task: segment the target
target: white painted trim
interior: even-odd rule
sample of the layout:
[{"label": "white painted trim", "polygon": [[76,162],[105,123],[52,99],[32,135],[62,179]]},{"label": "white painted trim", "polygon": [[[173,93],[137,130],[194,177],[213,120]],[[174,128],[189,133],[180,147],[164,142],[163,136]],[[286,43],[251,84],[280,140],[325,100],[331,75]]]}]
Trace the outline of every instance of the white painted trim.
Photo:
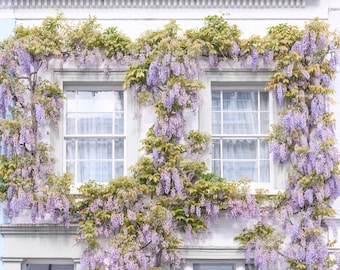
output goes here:
[{"label": "white painted trim", "polygon": [[20,8],[24,9],[41,8],[120,8],[188,8],[193,7],[214,8],[218,7],[225,8],[303,8],[307,5],[305,0],[119,0],[45,0],[3,0],[0,4],[0,8]]}]

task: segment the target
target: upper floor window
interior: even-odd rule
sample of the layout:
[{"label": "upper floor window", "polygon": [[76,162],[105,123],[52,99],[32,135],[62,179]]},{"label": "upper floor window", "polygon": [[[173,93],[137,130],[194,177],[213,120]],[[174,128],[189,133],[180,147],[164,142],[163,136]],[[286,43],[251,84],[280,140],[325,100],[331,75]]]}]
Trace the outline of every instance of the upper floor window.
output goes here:
[{"label": "upper floor window", "polygon": [[235,89],[228,89],[221,87],[213,87],[211,93],[211,108],[212,140],[213,149],[212,152],[212,171],[229,181],[234,181],[243,178],[247,178],[257,183],[266,183],[270,182],[270,163],[268,149],[268,144],[263,140],[267,135],[269,128],[270,111],[269,110],[269,97],[268,93],[262,91],[239,88]]},{"label": "upper floor window", "polygon": [[65,123],[64,134],[66,171],[70,172],[75,175],[75,183],[80,183],[92,180],[99,182],[106,182],[111,179],[124,175],[125,132],[124,91],[107,87],[99,87],[94,86],[88,87],[72,87],[66,87],[65,91],[67,99],[66,102]]}]

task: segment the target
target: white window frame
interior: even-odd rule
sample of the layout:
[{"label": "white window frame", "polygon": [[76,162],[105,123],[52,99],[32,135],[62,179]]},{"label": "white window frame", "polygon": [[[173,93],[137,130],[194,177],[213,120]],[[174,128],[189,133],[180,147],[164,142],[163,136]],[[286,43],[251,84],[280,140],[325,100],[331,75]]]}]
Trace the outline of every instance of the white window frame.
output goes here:
[{"label": "white window frame", "polygon": [[[95,135],[97,134],[67,134],[66,119],[66,115],[67,111],[65,109],[64,118],[64,140],[63,147],[66,149],[66,143],[67,139],[72,139],[72,138],[76,140],[86,138],[100,138],[111,139],[122,138],[124,141],[124,150],[123,163],[124,169],[123,173],[126,173],[125,165],[126,154],[125,156],[126,142],[126,128],[125,109],[127,105],[126,96],[126,91],[125,93],[120,84],[113,84],[109,85],[100,83],[87,83],[85,84],[81,84],[73,85],[65,84],[63,89],[65,93],[68,91],[109,91],[107,92],[119,91],[123,92],[124,119],[123,134],[116,134],[112,133],[103,135],[104,134]],[[66,159],[66,155],[63,159],[63,168],[67,169]],[[84,183],[82,182],[77,182],[77,179],[75,179],[76,185]],[[77,166],[75,163],[75,170],[77,175]],[[115,159],[113,154],[112,163],[114,163]],[[114,172],[114,168],[112,168],[112,172]],[[104,181],[99,183],[105,183]],[[77,158],[75,161],[79,160]],[[114,100],[111,101],[114,102]],[[111,179],[106,179],[109,180]]]},{"label": "white window frame", "polygon": [[[103,71],[93,70],[81,70],[77,71],[71,70],[55,70],[52,75],[52,81],[56,82],[61,89],[68,89],[83,88],[87,85],[92,88],[96,86],[100,89],[106,89],[110,88],[113,90],[121,89],[124,91],[124,109],[125,113],[124,126],[124,134],[125,138],[124,151],[124,175],[129,175],[128,168],[137,162],[140,155],[138,151],[141,138],[140,129],[140,120],[135,118],[135,112],[139,109],[137,103],[133,98],[130,89],[122,89],[125,73],[124,71],[111,72],[109,79]],[[55,166],[55,171],[62,173],[66,172],[66,147],[64,137],[66,125],[65,120],[65,114],[66,110],[63,109],[61,118],[58,127],[51,127],[50,134],[50,139],[51,143],[54,148]],[[72,193],[78,193],[78,188],[83,183],[75,183],[72,187]]]},{"label": "white window frame", "polygon": [[[216,87],[223,86],[224,89],[229,89],[234,91],[241,90],[249,91],[258,90],[264,91],[267,82],[272,74],[272,72],[268,70],[261,70],[257,72],[253,72],[240,68],[235,68],[232,70],[213,71],[209,70],[205,72],[203,79],[205,89],[201,91],[201,94],[203,102],[199,112],[199,130],[212,135],[212,121],[211,110],[212,106],[211,101],[211,94],[215,86]],[[270,155],[270,181],[266,183],[259,183],[251,182],[251,190],[254,191],[260,188],[267,189],[271,193],[275,193],[285,188],[284,180],[287,174],[286,166],[277,164],[276,162],[273,162],[272,155]],[[277,115],[278,107],[277,103],[274,99],[271,92],[269,92],[269,124],[271,125],[277,121]],[[204,156],[204,160],[206,163],[208,168],[212,168],[212,153],[210,152]]]},{"label": "white window frame", "polygon": [[[236,93],[245,92],[253,92],[257,94],[258,100],[257,117],[259,117],[260,111],[260,93],[264,93],[268,94],[268,99],[269,103],[268,106],[269,114],[269,118],[271,118],[271,112],[270,108],[272,107],[272,102],[271,95],[263,89],[263,85],[253,85],[251,86],[245,85],[229,84],[223,83],[217,85],[213,83],[211,93],[216,91],[220,93],[224,92],[228,92],[228,91]],[[215,133],[217,134],[212,133],[212,140],[220,140],[245,139],[249,139],[256,140],[257,147],[258,147],[260,151],[260,147],[258,144],[259,140],[263,139],[268,138],[268,133],[264,134],[257,133],[241,134],[231,134],[229,133],[225,134],[221,133]],[[259,163],[261,159],[259,155],[261,154],[259,150],[256,157],[256,162]],[[220,161],[221,168],[223,171],[223,157],[221,156],[218,160]],[[258,179],[260,179],[260,170],[258,170],[257,175]],[[220,111],[221,116],[225,111]],[[269,164],[269,169],[271,169],[271,164]],[[268,182],[264,182],[263,184],[268,184]],[[269,154],[267,159],[270,160]],[[223,156],[223,152],[221,149],[221,153]],[[270,180],[271,178],[270,174],[269,176]],[[236,178],[231,180],[237,180]],[[257,185],[260,182],[256,182]],[[269,130],[270,122],[268,128]],[[222,126],[222,123],[219,124]],[[260,120],[259,123],[260,126]],[[259,168],[259,164],[258,165]]]}]

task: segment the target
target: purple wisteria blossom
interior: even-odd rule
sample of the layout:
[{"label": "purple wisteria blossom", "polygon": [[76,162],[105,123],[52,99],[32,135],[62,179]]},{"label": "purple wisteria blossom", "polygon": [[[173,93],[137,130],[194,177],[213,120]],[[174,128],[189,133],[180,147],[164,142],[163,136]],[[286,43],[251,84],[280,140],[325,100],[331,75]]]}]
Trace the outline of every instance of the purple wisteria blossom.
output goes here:
[{"label": "purple wisteria blossom", "polygon": [[257,70],[258,64],[258,54],[257,50],[255,46],[253,46],[251,51],[250,62],[250,66],[252,71],[255,72]]},{"label": "purple wisteria blossom", "polygon": [[209,53],[209,66],[212,68],[216,68],[218,66],[219,62],[218,55],[213,53]]},{"label": "purple wisteria blossom", "polygon": [[17,51],[18,58],[18,62],[22,69],[25,74],[28,75],[31,73],[31,63],[32,59],[30,54],[24,49],[20,48],[18,48]]}]

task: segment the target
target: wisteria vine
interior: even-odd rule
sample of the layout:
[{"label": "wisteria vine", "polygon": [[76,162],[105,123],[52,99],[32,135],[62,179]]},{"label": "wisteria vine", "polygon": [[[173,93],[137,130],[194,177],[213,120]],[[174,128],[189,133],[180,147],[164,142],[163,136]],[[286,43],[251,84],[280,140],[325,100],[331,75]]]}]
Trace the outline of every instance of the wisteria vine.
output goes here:
[{"label": "wisteria vine", "polygon": [[[219,216],[251,218],[258,221],[252,228],[245,228],[243,233],[235,238],[246,249],[246,263],[253,263],[260,269],[271,269],[272,265],[292,269],[329,269],[336,263],[329,254],[327,241],[323,237],[325,230],[330,228],[334,211],[330,205],[340,194],[339,157],[335,144],[334,122],[329,107],[331,90],[330,83],[336,72],[338,40],[325,23],[314,19],[302,29],[284,24],[271,27],[265,37],[254,36],[242,40],[240,29],[218,16],[208,16],[202,28],[182,33],[174,20],[160,30],[147,32],[134,42],[113,27],[103,30],[93,17],[72,27],[60,14],[55,18],[47,18],[40,27],[17,27],[13,35],[0,45],[0,159],[1,200],[5,202],[7,217],[16,217],[23,209],[30,208],[32,222],[48,218],[69,225],[71,219],[79,223],[79,242],[85,242],[87,246],[82,255],[81,262],[84,268],[97,269],[147,269],[158,268],[165,264],[180,265],[178,250],[183,240],[177,231],[185,231],[188,238],[208,228],[211,222],[218,222]],[[154,108],[155,122],[141,142],[143,155],[131,170],[133,177],[121,177],[104,185],[93,182],[85,183],[79,190],[81,200],[76,200],[69,194],[72,176],[53,173],[52,147],[46,143],[50,126],[57,126],[65,97],[59,86],[44,78],[55,61],[59,61],[61,69],[65,64],[79,68],[91,66],[102,70],[108,77],[114,69],[126,69],[125,85],[140,103]],[[189,111],[196,113],[201,103],[200,92],[203,87],[201,65],[206,57],[210,69],[218,69],[227,61],[237,61],[253,72],[264,66],[273,68],[274,72],[267,85],[267,89],[272,91],[282,109],[278,123],[272,127],[269,138],[270,150],[275,160],[286,164],[289,170],[286,191],[275,196],[250,193],[248,181],[229,182],[209,172],[200,157],[209,147],[209,135],[186,129],[185,114]]]}]

